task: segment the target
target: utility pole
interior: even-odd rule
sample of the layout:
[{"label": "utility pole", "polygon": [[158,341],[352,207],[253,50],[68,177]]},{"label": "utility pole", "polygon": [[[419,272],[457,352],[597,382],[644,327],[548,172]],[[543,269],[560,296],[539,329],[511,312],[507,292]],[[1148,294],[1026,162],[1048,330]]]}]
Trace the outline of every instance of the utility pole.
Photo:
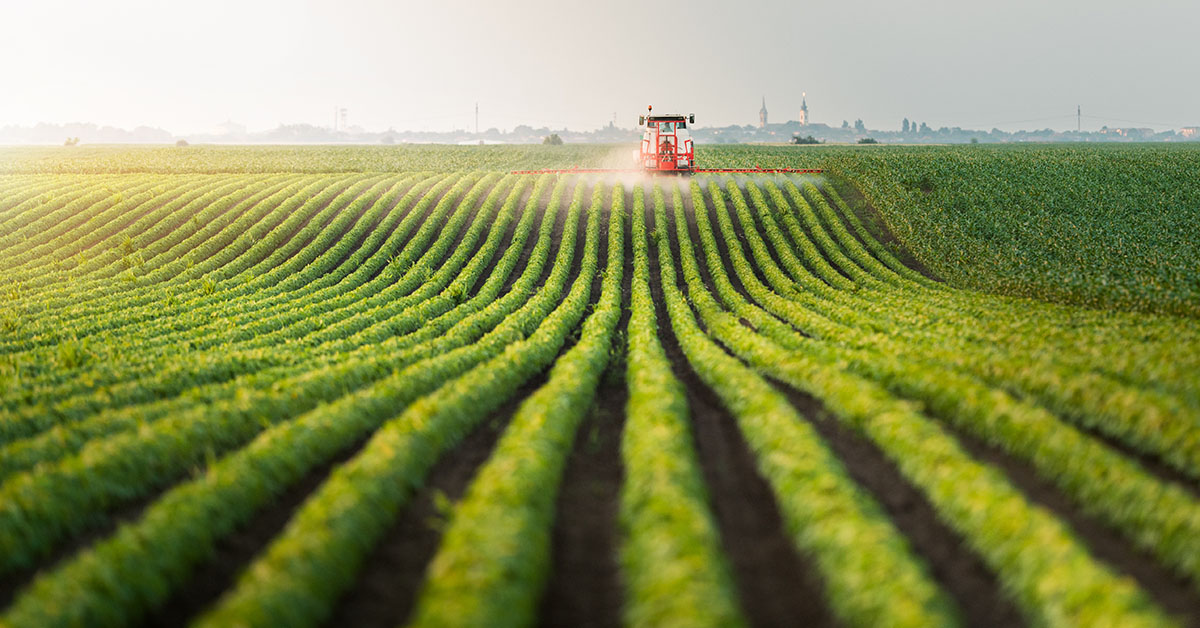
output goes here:
[{"label": "utility pole", "polygon": [[475,134],[478,135],[479,133],[479,106],[477,101],[475,104]]},{"label": "utility pole", "polygon": [[1081,131],[1081,106],[1077,104],[1077,133]]}]

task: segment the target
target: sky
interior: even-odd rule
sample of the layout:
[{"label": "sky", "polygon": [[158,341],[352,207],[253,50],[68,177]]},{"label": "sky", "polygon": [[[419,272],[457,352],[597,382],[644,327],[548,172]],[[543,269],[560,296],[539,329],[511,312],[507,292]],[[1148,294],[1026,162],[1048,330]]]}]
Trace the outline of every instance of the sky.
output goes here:
[{"label": "sky", "polygon": [[795,120],[805,91],[812,121],[835,125],[862,118],[870,129],[897,129],[904,117],[931,125],[1006,130],[1075,127],[1076,105],[1082,106],[1084,130],[1107,126],[1145,126],[1160,130],[1200,124],[1200,3],[1193,0],[1011,0],[905,0],[682,2],[507,0],[309,0],[164,1],[0,0],[0,125],[87,122],[130,129],[143,124],[180,134],[212,132],[227,119],[259,132],[284,124],[333,125],[335,107],[346,107],[348,123],[373,131],[473,129],[477,102],[480,128],[510,129],[519,124],[590,131],[611,122],[630,128],[649,103],[659,112],[695,112],[697,126],[755,124],[763,96],[772,122]]}]

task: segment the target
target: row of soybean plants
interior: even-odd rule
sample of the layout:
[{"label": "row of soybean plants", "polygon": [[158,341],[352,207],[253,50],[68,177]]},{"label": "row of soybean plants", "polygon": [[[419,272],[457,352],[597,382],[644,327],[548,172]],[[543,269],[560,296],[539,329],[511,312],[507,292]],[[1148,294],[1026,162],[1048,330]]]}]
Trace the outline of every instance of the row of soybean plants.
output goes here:
[{"label": "row of soybean plants", "polygon": [[[230,282],[231,286],[240,288],[196,296],[191,302],[178,304],[169,312],[158,314],[150,306],[145,313],[134,317],[134,321],[147,320],[139,324],[125,323],[121,328],[98,332],[107,343],[99,349],[127,355],[125,363],[137,363],[143,369],[183,341],[191,352],[198,352],[217,345],[232,349],[241,347],[229,332],[263,334],[265,330],[285,327],[286,321],[296,321],[306,305],[319,301],[321,296],[340,295],[339,290],[348,292],[354,282],[361,282],[379,269],[383,263],[376,248],[386,231],[370,229],[382,213],[391,224],[407,206],[394,205],[401,189],[393,188],[369,207],[351,233],[341,234],[338,229],[330,229],[306,245],[298,255],[279,265],[283,272],[268,267],[261,276],[277,283],[272,287],[265,281]],[[271,346],[277,338],[262,338],[257,347]],[[356,247],[359,235],[369,237],[362,246]],[[355,204],[366,204],[367,198],[360,198]],[[342,215],[355,216],[356,211],[347,211]],[[53,391],[52,396],[59,397],[62,391]],[[306,256],[314,258],[304,266]],[[172,288],[160,288],[160,295]],[[402,201],[411,201],[413,197],[407,195]]]},{"label": "row of soybean plants", "polygon": [[[767,310],[799,329],[849,350],[836,355],[837,359],[848,359],[862,375],[884,381],[895,394],[920,399],[934,412],[1032,464],[1039,473],[1056,484],[1082,508],[1102,518],[1136,544],[1181,574],[1193,578],[1197,575],[1194,552],[1197,504],[1182,486],[1158,480],[1108,445],[1065,422],[1045,409],[986,383],[985,379],[948,367],[949,359],[930,360],[917,349],[900,346],[887,335],[866,335],[775,299],[747,272],[737,273]],[[1175,459],[1186,459],[1189,443],[1186,437],[1176,440]],[[770,262],[765,255],[755,255],[757,263],[772,278]],[[754,250],[757,239],[752,227],[743,233]],[[711,189],[715,206],[721,206],[719,190]],[[741,257],[740,247],[730,247],[731,257]],[[776,249],[784,259],[790,254],[786,246]],[[1099,468],[1120,470],[1113,474],[1094,472]],[[733,231],[724,223],[722,232],[727,238]],[[1158,422],[1165,430],[1173,424],[1164,420]],[[766,321],[763,330],[779,330]],[[897,329],[891,336],[902,336],[905,330]],[[697,214],[699,223],[708,217]]]},{"label": "row of soybean plants", "polygon": [[[53,310],[66,306],[70,307],[72,312],[78,315],[86,316],[92,313],[93,299],[87,297],[94,296],[85,290],[75,298],[60,298],[45,305],[41,304],[42,298],[40,293],[32,295],[30,309],[43,316],[47,316],[47,323],[62,323],[61,314],[56,314]],[[107,293],[115,301],[119,301],[124,294],[137,286],[128,284],[108,281],[110,282],[98,282],[108,286],[108,292],[100,291],[97,296],[104,297]],[[10,343],[5,347],[10,350],[37,344],[36,339],[29,338],[14,346]],[[260,215],[270,215],[272,208],[270,204],[259,205]],[[108,249],[120,249],[123,242],[112,242]],[[59,289],[66,290],[72,286],[68,284]],[[200,243],[193,241],[189,243],[194,247]],[[294,188],[291,192],[298,192],[300,188]],[[177,254],[185,252],[181,250],[175,250]],[[243,229],[250,225],[242,224]],[[81,231],[87,231],[85,226]],[[118,220],[122,214],[118,213]],[[58,277],[65,281],[65,277]],[[141,235],[134,233],[135,237]]]},{"label": "row of soybean plants", "polygon": [[[568,210],[562,240],[550,274],[541,289],[536,288],[552,244],[551,229],[542,228],[529,266],[507,295],[485,304],[461,303],[441,318],[458,317],[444,332],[393,357],[395,348],[374,361],[383,369],[362,389],[299,413],[264,399],[252,399],[259,411],[284,410],[246,446],[210,464],[203,475],[169,490],[134,523],[40,578],[16,602],[5,619],[16,624],[79,623],[121,625],[161,603],[174,587],[185,586],[188,572],[211,555],[213,544],[312,468],[376,429],[373,439],[351,462],[339,469],[309,501],[262,561],[269,562],[271,554],[311,550],[310,518],[349,516],[360,522],[385,521],[406,496],[409,484],[398,480],[426,470],[437,445],[448,447],[464,428],[462,412],[478,412],[512,388],[488,383],[493,377],[535,372],[558,351],[546,339],[561,341],[583,311],[596,265],[598,225],[590,224],[583,268],[564,304],[559,306],[570,275],[582,202],[580,189]],[[359,547],[361,527],[340,528],[350,536],[313,559],[305,573],[320,580],[358,560],[344,545]],[[117,565],[128,571],[121,598],[129,603],[113,608],[106,574]],[[345,498],[345,482],[360,489],[364,508],[329,507]],[[155,447],[126,442],[125,460],[146,460],[147,465]],[[267,584],[283,595],[306,600],[305,592],[269,577]],[[71,510],[94,508],[94,496],[77,496]],[[64,504],[22,513],[25,519],[48,515]],[[25,537],[21,542],[27,555],[39,541]],[[46,603],[56,597],[74,600],[66,606]],[[340,529],[322,524],[321,543],[331,542],[324,531]],[[396,459],[396,447],[403,444],[410,455]],[[271,595],[251,595],[252,599],[270,605]],[[442,386],[446,382],[467,374],[461,385]],[[553,223],[557,211],[550,211],[543,224]],[[319,396],[321,388],[298,389]],[[96,468],[102,474],[128,472]],[[344,564],[330,573],[331,562]],[[225,431],[235,426],[209,426]],[[435,398],[421,398],[436,389]]]},{"label": "row of soybean plants", "polygon": [[1189,174],[1200,154],[1192,148],[1177,146],[992,146],[988,147],[894,147],[885,152],[844,148],[819,151],[820,155],[770,147],[708,147],[704,157],[712,162],[789,166],[822,167],[857,188],[880,210],[899,239],[944,277],[991,292],[1039,296],[1108,309],[1113,307],[1196,315],[1188,275],[1194,273],[1190,242],[1181,235],[1194,217],[1199,191]]},{"label": "row of soybean plants", "polygon": [[[8,428],[6,438],[25,435],[36,431],[42,427],[54,424],[53,417],[48,417],[43,408],[33,407],[30,412],[22,414],[22,418],[31,420],[12,420],[5,424]],[[197,383],[197,376],[201,374],[193,371],[194,367],[186,364],[175,369],[174,375],[184,377],[181,381],[172,383],[168,378],[162,385],[192,385]],[[73,409],[73,412],[68,412],[68,418],[75,419],[81,418],[96,407],[85,402],[69,408],[70,404],[64,401],[64,405],[53,406],[59,409]],[[139,382],[133,382],[131,387],[126,387],[126,393],[135,396],[146,396],[146,391],[139,388]],[[154,397],[156,393],[165,393],[162,388],[150,387],[149,396]],[[271,352],[259,352],[267,359],[271,359]],[[239,361],[235,361],[229,364],[239,365]],[[121,395],[115,395],[117,400],[121,400]],[[101,399],[108,400],[107,394]],[[247,367],[252,365],[240,365]]]},{"label": "row of soybean plants", "polygon": [[[1199,468],[1196,446],[1190,436],[1196,411],[1171,396],[1106,380],[1103,376],[1040,363],[1028,355],[1009,356],[1001,343],[955,344],[952,333],[909,340],[916,323],[908,322],[897,325],[890,337],[873,337],[845,329],[839,330],[792,316],[789,320],[815,334],[832,334],[853,347],[887,349],[886,353],[943,368],[947,366],[956,371],[957,381],[966,382],[981,394],[993,394],[980,383],[990,384],[1002,389],[1016,389],[1067,419],[1088,429],[1095,429],[1162,460],[1194,478]],[[883,310],[919,309],[920,299],[910,296],[899,300],[886,293],[876,293],[872,296]],[[777,243],[777,250],[786,262],[790,254],[787,243]],[[1023,403],[1023,408],[1042,417],[1050,416],[1044,411]],[[770,264],[766,257],[756,251],[756,262]],[[976,376],[983,382],[973,382],[962,375]],[[769,218],[763,213],[763,223],[770,227]],[[893,336],[908,342],[896,344]],[[870,305],[865,303],[860,308],[865,311]],[[755,239],[751,232],[749,239],[753,245]]]},{"label": "row of soybean plants", "polygon": [[[727,229],[723,231],[733,267],[753,299],[781,316],[767,316],[720,279],[724,272],[704,210],[695,212],[716,289],[737,318],[697,296],[706,288],[698,283],[689,295],[702,312],[707,311],[706,326],[737,354],[777,378],[812,394],[874,441],[931,500],[945,518],[969,540],[1032,617],[1091,617],[1098,609],[1073,605],[1078,586],[1104,593],[1119,606],[1101,612],[1126,612],[1145,603],[1141,595],[1097,566],[1059,523],[1032,508],[997,474],[971,461],[938,426],[889,395],[922,399],[940,416],[1020,455],[1053,480],[1083,508],[1096,512],[1142,547],[1157,554],[1163,562],[1184,575],[1195,577],[1192,521],[1196,520],[1196,502],[1178,487],[1163,484],[1094,439],[1088,438],[1046,413],[964,377],[916,363],[901,361],[884,351],[839,348],[836,336],[819,341],[801,336],[781,319],[804,329],[836,334],[837,326],[801,312],[790,318],[787,303],[763,294],[752,267]],[[1059,571],[1063,564],[1088,562],[1089,576],[1068,584]],[[1077,465],[1083,459],[1120,470],[1118,477],[1094,473],[1095,466]],[[959,481],[943,483],[940,469],[959,467]],[[710,188],[710,199],[722,213],[719,188]],[[759,331],[754,333],[738,324],[738,317],[752,322]],[[1040,553],[1048,559],[1040,564],[1020,557]],[[692,197],[702,204],[705,200],[697,186]],[[991,494],[991,502],[965,496]],[[1048,553],[1042,543],[1058,547]],[[1130,513],[1131,498],[1138,507]],[[1157,505],[1171,503],[1162,511]]]},{"label": "row of soybean plants", "polygon": [[[962,335],[973,341],[1020,347],[1027,352],[1043,351],[1048,342],[1071,348],[1084,343],[1101,348],[1130,340],[1130,329],[1112,324],[1110,315],[1000,298],[944,288],[904,268],[868,234],[834,191],[829,196],[843,211],[839,217],[813,183],[804,181],[804,194],[790,181],[784,181],[792,203],[769,180],[765,185],[774,205],[768,203],[754,182],[746,182],[746,189],[764,223],[778,222],[785,233],[769,225],[765,230],[774,243],[791,236],[805,264],[818,270],[819,279],[842,291],[827,290],[821,295],[857,305],[867,301],[870,305],[885,300],[905,299],[911,302],[911,308],[877,308],[888,323],[906,323],[929,335],[947,331],[950,341],[962,343]],[[1120,368],[1122,378],[1147,378],[1144,369],[1162,363],[1162,345],[1150,345],[1145,349],[1131,353],[1137,361]],[[1065,352],[1059,359],[1082,361],[1088,358]],[[865,248],[860,238],[882,254],[878,260]],[[787,271],[803,280],[804,272],[788,266]],[[842,218],[853,226],[860,237],[851,236]],[[862,295],[846,292],[845,288],[863,291]]]},{"label": "row of soybean plants", "polygon": [[954,279],[985,290],[1024,294],[1105,308],[1116,306],[1154,312],[1169,312],[1193,317],[1197,314],[1195,286],[1186,279],[1196,271],[1193,244],[1182,235],[1193,221],[1200,192],[1189,173],[1198,161],[1198,154],[1189,148],[1130,146],[1122,147],[1037,147],[1020,151],[996,149],[974,153],[942,149],[922,155],[902,152],[882,158],[865,154],[831,161],[833,169],[854,180],[896,226],[898,235]]},{"label": "row of soybean plants", "polygon": [[602,166],[609,155],[610,147],[584,144],[557,146],[507,145],[468,146],[399,144],[392,146],[256,146],[122,147],[80,146],[67,151],[57,148],[21,146],[0,148],[0,177],[104,175],[113,173],[198,174],[237,174],[383,172],[426,170],[447,172],[469,169],[508,171],[516,169],[565,168],[576,166]]},{"label": "row of soybean plants", "polygon": [[[1102,365],[1079,360],[1066,364],[1040,356],[1051,351],[1047,334],[1023,327],[1022,332],[1048,341],[1041,348],[1013,349],[1016,344],[973,331],[985,325],[978,321],[931,309],[924,319],[898,320],[892,313],[921,311],[925,295],[921,292],[896,293],[880,289],[837,300],[838,291],[826,285],[824,293],[798,295],[814,309],[866,332],[855,341],[859,347],[888,346],[897,354],[916,360],[941,364],[978,377],[995,386],[1018,390],[1075,422],[1126,441],[1143,452],[1159,457],[1194,477],[1200,470],[1200,451],[1185,438],[1197,417],[1197,410],[1183,399],[1091,369]],[[782,236],[769,211],[759,211],[759,217],[788,274],[767,274],[776,290],[787,290],[787,278],[807,279],[806,288],[821,279],[811,276],[799,260],[789,254],[789,242]],[[754,233],[754,218],[739,190],[732,184],[726,188],[749,240],[755,260],[762,267],[774,266],[762,239]],[[799,238],[813,232],[817,241],[829,238],[815,222]],[[1060,353],[1068,353],[1077,343],[1065,343]],[[930,318],[953,321],[935,327]],[[985,324],[998,328],[1002,323],[993,319]],[[983,339],[964,338],[971,335],[983,335]],[[888,334],[882,339],[871,334]],[[1156,419],[1146,422],[1148,413]]]},{"label": "row of soybean plants", "polygon": [[[1112,324],[1105,315],[1084,324],[1089,312],[1076,317],[1077,333],[1061,333],[1063,326],[1034,316],[1025,308],[1007,312],[974,326],[948,327],[947,341],[958,341],[959,354],[969,356],[977,365],[987,361],[988,378],[1018,386],[1047,406],[1078,423],[1124,441],[1147,454],[1164,458],[1183,472],[1195,478],[1200,469],[1196,447],[1184,436],[1200,417],[1200,387],[1191,374],[1197,366],[1195,357],[1179,345],[1188,343],[1186,335],[1158,329],[1161,336],[1172,338],[1173,342],[1151,342],[1147,336],[1154,332],[1152,325],[1121,326]],[[979,333],[979,328],[1009,330],[1004,334]],[[973,334],[982,340],[966,344],[960,339]],[[892,301],[898,310],[902,303]]]},{"label": "row of soybean plants", "polygon": [[[203,252],[221,254],[215,259],[192,256],[193,267],[188,275],[201,279],[204,287],[194,298],[214,295],[218,288],[228,289],[226,283],[211,271],[217,270],[231,277],[251,265],[273,256],[276,260],[286,259],[305,243],[303,236],[311,236],[322,228],[323,223],[345,206],[348,195],[352,198],[362,192],[370,180],[354,182],[348,180],[341,182],[351,186],[308,181],[309,185],[293,191],[292,203],[259,203],[265,219],[253,224],[240,224],[241,230],[233,241],[217,250]],[[80,326],[79,333],[94,333],[107,330],[124,321],[140,322],[147,313],[163,306],[160,289],[159,299],[136,304],[130,301],[126,290],[104,292],[97,289],[98,300],[85,292],[81,298],[52,304],[68,310],[58,315],[86,316],[86,325]],[[195,269],[195,262],[210,261],[210,269]],[[133,231],[131,239],[144,240],[144,231]],[[341,215],[354,217],[353,212],[342,212]],[[70,307],[82,301],[85,307]],[[186,306],[192,304],[185,301],[178,306]],[[151,288],[161,288],[157,281]],[[52,316],[49,322],[59,322]],[[250,288],[243,285],[243,292]],[[35,339],[27,342],[34,345]],[[302,232],[301,225],[308,231]]]},{"label": "row of soybean plants", "polygon": [[54,210],[86,193],[89,189],[102,190],[105,185],[120,184],[129,181],[131,177],[73,177],[62,175],[46,177],[37,177],[26,180],[14,180],[8,177],[3,178],[4,195],[0,200],[0,237],[7,246],[25,239],[18,231],[47,212]]},{"label": "row of soybean plants", "polygon": [[[1050,306],[959,291],[943,291],[954,297],[941,307],[932,309],[924,298],[916,301],[912,310],[930,312],[926,319],[901,319],[924,323],[928,334],[946,329],[953,341],[968,336],[974,341],[1021,349],[1023,359],[1031,359],[1046,353],[1047,345],[1053,344],[1065,350],[1053,352],[1053,360],[1067,369],[1066,378],[1077,374],[1069,371],[1097,368],[1094,353],[1103,352],[1112,356],[1103,367],[1117,379],[1103,382],[1110,386],[1127,382],[1143,387],[1160,385],[1166,380],[1177,384],[1194,399],[1200,398],[1193,379],[1182,374],[1200,365],[1188,354],[1180,359],[1168,359],[1171,353],[1180,353],[1172,342],[1147,342],[1148,335],[1179,339],[1177,320],[1146,320],[1146,316],[1114,317],[1109,313],[1088,311],[1073,307]],[[840,217],[815,187],[808,185],[806,189],[822,221],[850,257],[871,275],[884,276],[886,256],[876,260],[848,230],[841,217],[876,251],[882,248],[863,228],[836,191],[830,190],[829,198],[842,210]],[[806,225],[815,224],[815,217],[803,210]],[[964,326],[961,313],[970,314]],[[853,262],[842,266],[853,270]],[[815,230],[819,235],[822,228],[819,223]],[[798,209],[805,209],[802,203],[797,203]],[[889,267],[896,265],[893,257]]]},{"label": "row of soybean plants", "polygon": [[[557,484],[578,428],[607,365],[620,312],[625,219],[623,190],[617,186],[609,203],[608,256],[599,302],[582,326],[578,342],[555,361],[547,382],[520,406],[490,459],[479,472],[455,511],[417,597],[412,625],[480,624],[525,625],[534,619],[540,590],[547,576],[550,532]],[[695,465],[663,484],[660,465],[670,458],[642,461],[641,454],[666,446],[687,454],[685,417],[642,414],[661,390],[635,366],[628,379],[631,386],[650,386],[631,398],[630,414],[655,423],[649,431],[626,430],[625,463],[641,462],[624,489],[629,534],[648,533],[651,537],[628,541],[624,555],[642,564],[626,568],[644,579],[630,590],[637,601],[629,605],[629,621],[642,625],[692,618],[724,626],[740,622],[720,560],[717,539],[707,516]],[[312,598],[312,590],[325,586],[306,568],[300,578],[278,581],[297,560],[314,561],[323,567],[356,559],[364,550],[349,544],[350,537],[335,536],[336,545],[315,555],[305,552],[299,541],[331,525],[329,514],[311,506],[311,519],[291,531],[291,543],[277,542],[263,565],[204,620],[217,626],[229,622],[314,624],[327,615],[339,589]],[[580,279],[562,306],[554,310],[531,338],[510,348],[491,367],[478,369],[479,382],[465,377],[408,410],[414,422],[460,400],[471,402],[474,415],[455,419],[456,424],[474,420],[500,402],[491,397],[508,391],[558,356],[568,331],[578,324],[590,287]],[[691,528],[698,523],[708,528],[699,534],[714,582],[696,585],[696,549]],[[673,566],[650,560],[640,552],[656,539],[677,543]],[[593,195],[586,260],[592,260],[603,197],[598,189]],[[645,297],[634,306],[638,324],[654,326],[653,304]],[[647,281],[644,229],[635,217],[634,233],[644,238],[636,250],[642,282]],[[691,585],[692,596],[667,594],[663,576]],[[376,530],[376,517],[356,509],[356,529]],[[672,525],[658,522],[658,507],[669,505],[677,514]],[[659,420],[674,426],[665,441],[655,438]],[[726,603],[722,612],[707,594],[716,592]],[[640,189],[635,192],[635,212],[643,212]],[[659,347],[658,369],[670,370]],[[388,513],[391,502],[369,502]],[[584,274],[597,274],[592,262],[585,262]],[[641,345],[631,338],[630,351],[641,351]],[[643,501],[644,491],[655,493],[650,503]],[[392,442],[401,447],[408,441],[396,437]]]},{"label": "row of soybean plants", "polygon": [[[540,594],[548,576],[551,530],[558,484],[580,423],[591,403],[599,380],[608,364],[621,304],[622,265],[626,254],[624,193],[618,185],[609,206],[608,260],[599,302],[581,330],[579,342],[556,361],[547,382],[520,406],[491,458],[479,472],[454,513],[418,594],[410,625],[527,625],[535,621]],[[742,621],[707,507],[701,478],[688,435],[686,402],[659,342],[653,302],[649,295],[649,274],[642,188],[633,190],[631,316],[627,343],[630,396],[621,448],[625,475],[621,501],[622,558],[627,594],[625,620],[632,625],[740,625]]]},{"label": "row of soybean plants", "polygon": [[[218,385],[225,379],[253,374],[255,370],[270,366],[280,367],[269,374],[274,376],[267,380],[264,373],[248,379],[267,382],[289,373],[302,372],[330,362],[339,357],[330,349],[320,354],[307,354],[298,342],[305,330],[292,328],[275,333],[273,340],[277,343],[287,343],[280,347],[269,346],[238,351],[214,361],[188,362],[146,378],[132,380],[121,389],[133,397],[145,398],[177,391],[180,386],[194,386],[200,381]],[[386,316],[377,312],[374,320],[358,316],[360,322],[372,322],[377,334],[367,341],[377,341],[400,332],[399,321],[393,320],[413,300],[397,301]],[[368,343],[348,344],[346,332],[328,321],[330,328],[323,331],[333,339],[317,348],[327,349],[326,345],[339,343],[343,352]],[[74,405],[69,401],[60,401],[54,408],[70,409],[77,414],[84,415],[98,408],[84,401]],[[477,257],[489,257],[494,254],[499,235],[489,238],[488,246],[476,253]],[[428,256],[416,273],[426,273],[439,262],[436,256]],[[505,206],[505,213],[511,213],[518,191],[514,190]],[[352,308],[347,308],[342,317],[353,316],[357,313]],[[468,273],[460,282],[477,278],[477,273]],[[101,400],[107,404],[114,399],[109,394]],[[428,295],[436,293],[430,291],[422,284],[422,291]],[[475,262],[474,269],[483,268],[481,262]],[[453,238],[453,233],[443,234],[444,239]],[[414,317],[410,315],[405,320],[411,321]]]},{"label": "row of soybean plants", "polygon": [[[131,380],[127,385],[112,388],[102,394],[61,400],[50,406],[51,413],[43,406],[26,406],[7,418],[5,441],[25,438],[6,445],[5,471],[21,469],[46,460],[48,456],[61,456],[76,449],[94,437],[108,434],[185,409],[196,403],[207,403],[230,397],[242,388],[258,388],[299,376],[322,365],[314,363],[296,363],[289,369],[267,367],[284,363],[287,354],[279,349],[267,348],[252,352],[241,352],[226,362],[215,364],[193,361],[181,363],[151,377]],[[181,398],[169,398],[185,389],[187,394]],[[268,370],[256,374],[259,369]]]},{"label": "row of soybean plants", "polygon": [[[1122,528],[1143,547],[1185,572],[1195,575],[1195,567],[1182,558],[1193,553],[1172,540],[1178,535],[1194,534],[1194,524],[1178,523],[1194,516],[1194,509],[1177,486],[1156,486],[1145,473],[1095,440],[1055,422],[1049,412],[1025,403],[1013,404],[1011,397],[986,392],[974,382],[958,377],[953,385],[978,390],[977,398],[994,398],[990,421],[1008,432],[1001,445],[1010,450],[1023,449],[1025,458],[1041,457],[1039,464],[1046,476],[1055,477],[1064,491],[1076,493],[1076,499],[1084,508],[1108,511],[1103,517]],[[1050,385],[1065,388],[1069,393],[1044,394],[1045,387],[1028,386],[1029,396],[1072,422],[1106,434],[1152,456],[1156,456],[1194,479],[1198,470],[1196,448],[1190,434],[1196,413],[1182,405],[1162,405],[1146,395],[1113,395],[1118,386],[1098,385],[1099,378],[1077,378],[1072,389],[1071,372],[1060,372],[1048,379]],[[1085,480],[1080,477],[1097,468],[1121,469],[1115,478]],[[1002,366],[992,372],[1021,372],[1014,364],[1003,365],[1003,357],[996,359]],[[1106,365],[1111,370],[1109,355],[1130,350],[1113,347],[1104,352]],[[956,413],[942,403],[941,411],[949,417]],[[1029,332],[1036,337],[1053,333],[1036,329]],[[1166,369],[1160,369],[1155,376],[1170,379]],[[1128,509],[1128,503],[1142,504],[1139,508]],[[1154,503],[1164,504],[1163,508],[1148,506]],[[1131,519],[1145,520],[1135,525]],[[987,372],[983,379],[996,376]],[[982,354],[990,347],[978,349]],[[1028,369],[1036,372],[1040,365]]]},{"label": "row of soybean plants", "polygon": [[[210,344],[217,342],[206,331],[204,326],[216,319],[228,323],[231,310],[247,307],[246,302],[255,303],[257,299],[223,299],[201,296],[193,302],[178,304],[164,312],[156,312],[152,306],[147,307],[144,315],[133,317],[135,322],[145,319],[159,325],[152,334],[147,333],[146,325],[136,325],[126,326],[126,335],[122,336],[113,331],[104,332],[105,344],[97,346],[95,350],[116,352],[130,347],[125,346],[131,341],[138,341],[136,351],[124,356],[118,355],[111,356],[129,361],[140,360],[143,365],[156,357],[156,352],[149,349],[168,347],[173,343],[187,342],[190,349],[198,349],[197,343],[201,339]],[[390,238],[386,244],[398,245],[405,231],[401,229],[396,232],[374,230],[352,256],[344,257],[346,250],[357,241],[352,238],[337,240],[335,255],[325,255],[319,262],[310,263],[302,274],[310,283],[305,286],[302,280],[293,292],[311,301],[344,290],[348,291],[348,284],[378,272],[384,261],[380,260],[379,249],[373,248],[380,244],[380,237],[389,233],[397,237]],[[374,219],[376,214],[389,210],[395,200],[395,194],[389,193],[377,201],[367,213],[365,224]],[[259,311],[261,326],[273,325],[280,326],[279,317],[264,316]],[[170,300],[171,285],[156,285],[160,301],[164,292],[169,293],[166,300]],[[413,197],[410,193],[396,207],[402,210]],[[235,251],[234,255],[221,255],[222,259],[216,263],[238,258]],[[344,280],[352,269],[355,274],[347,281],[332,281],[340,277]],[[276,216],[287,216],[287,211],[275,210]],[[49,397],[57,398],[62,391],[52,391]],[[332,261],[341,261],[336,269],[330,269]],[[293,307],[304,304],[294,300],[289,302]],[[230,247],[218,250],[218,254],[225,253]],[[53,378],[58,372],[50,372],[47,377]],[[271,247],[264,245],[262,251],[268,251]],[[261,342],[259,346],[265,346],[271,342]],[[433,199],[427,196],[421,203]],[[364,262],[358,266],[352,266],[357,262]],[[231,228],[237,229],[236,222]],[[399,212],[391,212],[393,217]],[[393,193],[399,190],[393,187]]]},{"label": "row of soybean plants", "polygon": [[[147,420],[156,419],[198,403],[212,403],[248,388],[277,387],[277,382],[297,380],[298,385],[311,378],[312,373],[338,363],[347,364],[368,361],[379,350],[393,350],[431,336],[440,325],[424,322],[458,303],[479,278],[496,252],[502,233],[502,229],[490,234],[486,245],[478,251],[465,272],[459,274],[452,289],[404,310],[400,309],[378,317],[373,328],[376,334],[350,349],[344,345],[338,351],[330,350],[319,359],[291,356],[292,343],[280,348],[266,348],[237,355],[229,362],[213,365],[186,362],[155,377],[133,380],[126,386],[113,388],[101,395],[61,401],[51,406],[54,412],[47,413],[44,407],[34,406],[27,412],[19,412],[6,423],[6,440],[22,439],[7,446],[6,470],[24,468],[44,460],[47,455],[72,451],[93,437],[119,431]],[[473,306],[489,302],[499,290],[503,278],[492,277],[469,303]],[[511,269],[530,224],[527,219],[522,221],[523,230],[503,258],[502,267]],[[515,188],[500,213],[504,220],[511,220],[520,191]],[[417,272],[426,271],[436,262],[430,259]],[[159,399],[183,391],[187,393],[181,398]],[[198,382],[206,376],[212,377],[214,381]]]},{"label": "row of soybean plants", "polygon": [[[1067,347],[1085,346],[1088,351],[1066,352],[1058,358],[1087,364],[1089,351],[1114,349],[1109,369],[1117,372],[1122,378],[1144,382],[1170,378],[1179,379],[1177,372],[1196,366],[1195,360],[1178,367],[1178,361],[1163,360],[1168,343],[1147,341],[1149,336],[1178,337],[1180,331],[1177,321],[1092,311],[975,294],[964,291],[948,291],[958,299],[961,308],[977,319],[987,321],[989,325],[966,330],[975,334],[991,332],[993,327],[1007,334],[993,334],[987,339],[1000,344],[1018,344],[1032,349],[1048,341]],[[845,243],[845,251],[873,274],[879,261],[894,269],[898,264],[864,229],[861,223],[833,187],[826,188],[829,197],[837,207],[846,225],[816,190],[806,186],[806,191],[811,191],[822,220],[840,243]],[[847,223],[873,252],[879,251],[877,263],[846,230]]]},{"label": "row of soybean plants", "polygon": [[[23,223],[4,237],[5,250],[9,252],[3,263],[5,273],[4,282],[8,284],[31,278],[18,271],[36,257],[35,253],[43,253],[50,244],[68,231],[83,224],[114,207],[124,208],[135,205],[163,189],[166,180],[145,175],[117,180],[112,188],[104,183],[86,186],[81,193],[63,194],[47,203],[27,208],[12,221]],[[171,178],[174,183],[171,187],[182,188],[186,182]]]}]

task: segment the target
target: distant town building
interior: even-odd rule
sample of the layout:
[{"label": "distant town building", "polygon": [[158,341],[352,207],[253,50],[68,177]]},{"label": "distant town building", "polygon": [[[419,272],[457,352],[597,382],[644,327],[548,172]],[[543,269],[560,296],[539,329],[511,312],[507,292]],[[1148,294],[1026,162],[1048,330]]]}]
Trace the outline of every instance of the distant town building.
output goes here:
[{"label": "distant town building", "polygon": [[1178,134],[1185,138],[1194,138],[1200,135],[1200,127],[1194,126],[1184,127],[1179,130]]},{"label": "distant town building", "polygon": [[808,108],[806,102],[806,93],[802,92],[802,104],[800,109],[799,118],[799,124],[802,126],[806,126],[808,123]]},{"label": "distant town building", "polygon": [[1153,128],[1116,128],[1102,127],[1100,134],[1110,134],[1128,138],[1148,138],[1154,135]]},{"label": "distant town building", "polygon": [[762,106],[759,112],[759,128],[765,128],[768,123],[768,114],[767,110],[765,106],[765,96],[763,96],[762,102]]}]

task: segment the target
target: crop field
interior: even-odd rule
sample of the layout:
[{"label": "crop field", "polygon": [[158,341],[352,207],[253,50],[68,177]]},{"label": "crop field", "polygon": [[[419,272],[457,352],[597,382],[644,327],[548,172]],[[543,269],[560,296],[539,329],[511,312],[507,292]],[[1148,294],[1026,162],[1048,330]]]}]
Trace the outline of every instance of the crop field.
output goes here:
[{"label": "crop field", "polygon": [[508,174],[509,169],[601,164],[612,147],[478,147],[90,149],[0,149],[0,626],[1189,626],[1200,620],[1200,149],[1148,148],[815,148],[737,146],[708,148],[697,157],[705,166],[822,167],[826,175],[708,175],[689,178]]}]

